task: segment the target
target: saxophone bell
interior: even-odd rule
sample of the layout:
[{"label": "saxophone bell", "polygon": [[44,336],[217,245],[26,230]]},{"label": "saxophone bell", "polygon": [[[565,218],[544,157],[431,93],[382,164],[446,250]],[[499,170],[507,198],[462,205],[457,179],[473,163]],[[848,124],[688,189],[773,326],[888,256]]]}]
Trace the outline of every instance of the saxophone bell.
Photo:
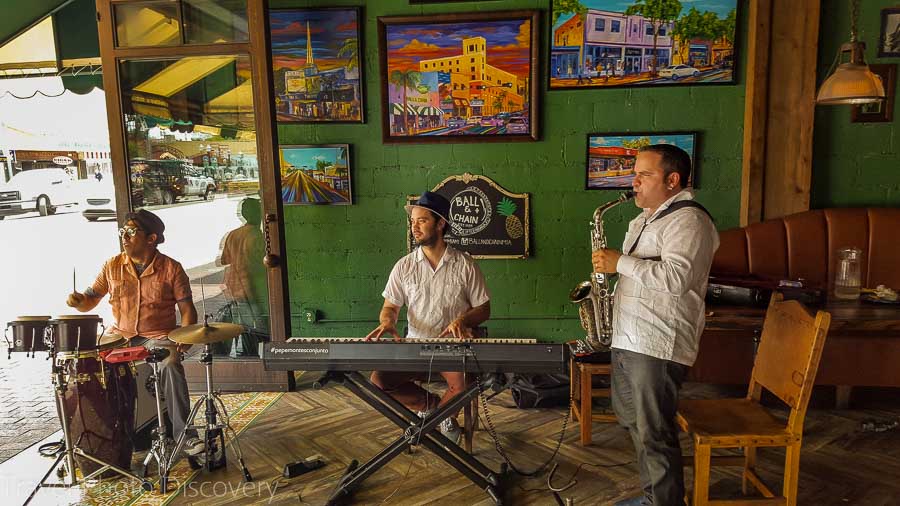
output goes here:
[{"label": "saxophone bell", "polygon": [[592,296],[592,285],[591,281],[583,281],[573,288],[569,295],[569,301],[577,305],[580,322],[582,327],[586,331],[585,340],[591,352],[600,351],[603,346],[600,340],[600,333],[597,323],[595,303]]}]

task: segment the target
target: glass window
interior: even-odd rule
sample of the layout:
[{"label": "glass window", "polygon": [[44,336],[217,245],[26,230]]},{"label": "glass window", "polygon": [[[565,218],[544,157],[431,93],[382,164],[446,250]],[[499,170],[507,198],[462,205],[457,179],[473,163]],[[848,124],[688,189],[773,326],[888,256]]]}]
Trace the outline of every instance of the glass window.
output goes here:
[{"label": "glass window", "polygon": [[159,215],[166,225],[166,239],[160,250],[182,264],[189,276],[197,313],[210,315],[210,321],[239,323],[247,329],[240,337],[212,346],[217,354],[238,357],[258,356],[258,342],[269,338],[268,290],[265,268],[262,264],[264,246],[250,65],[247,56],[224,55],[160,60],[127,60],[120,63],[131,199],[134,209],[145,208]]},{"label": "glass window", "polygon": [[248,38],[248,26],[246,10],[246,0],[152,0],[146,1],[114,4],[117,43],[119,47],[160,46],[169,46],[185,44],[205,44],[239,42],[246,42]]},{"label": "glass window", "polygon": [[619,33],[621,25],[620,21],[616,20],[612,20],[611,23],[611,32],[615,33]]},{"label": "glass window", "polygon": [[604,31],[605,29],[605,19],[601,18],[597,18],[595,21],[595,31]]},{"label": "glass window", "polygon": [[177,3],[170,1],[157,1],[131,4],[115,4],[114,9],[116,25],[116,37],[118,46],[124,47],[145,46],[169,46],[181,44],[181,35]]},{"label": "glass window", "polygon": [[235,42],[248,42],[248,25],[246,9],[246,0],[183,0],[183,11],[186,39],[187,44],[201,44]]}]

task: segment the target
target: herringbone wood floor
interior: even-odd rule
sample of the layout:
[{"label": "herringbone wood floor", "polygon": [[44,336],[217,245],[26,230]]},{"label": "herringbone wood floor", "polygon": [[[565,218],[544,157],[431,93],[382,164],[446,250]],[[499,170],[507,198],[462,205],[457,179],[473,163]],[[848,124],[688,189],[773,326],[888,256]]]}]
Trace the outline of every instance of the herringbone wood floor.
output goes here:
[{"label": "herringbone wood floor", "polygon": [[[322,504],[352,458],[364,462],[397,437],[400,430],[338,384],[316,391],[309,388],[309,382],[300,381],[300,391],[285,395],[245,432],[241,441],[246,461],[256,481],[243,487],[235,467],[201,475],[173,504]],[[900,414],[900,392],[894,390],[863,391],[853,409],[840,411],[827,408],[832,394],[827,390],[817,393],[808,415],[802,456],[799,501],[800,505],[900,505],[900,429],[877,433],[860,430],[862,420],[896,420]],[[583,447],[578,443],[577,430],[570,424],[558,458],[560,465],[554,484],[560,486],[576,471],[577,484],[562,494],[580,505],[608,504],[636,493],[639,487],[631,442],[623,428],[613,424],[595,424],[593,446]],[[354,504],[417,504],[482,505],[493,504],[484,493],[426,449],[421,448],[411,455],[401,455],[368,479],[354,497]],[[551,455],[563,422],[564,409],[515,410],[508,392],[490,401],[490,410],[502,444],[517,467],[530,470]],[[556,504],[547,490],[545,474],[537,478],[520,478],[510,481],[505,504]],[[712,496],[737,497],[740,492],[739,468],[712,471]],[[320,454],[327,463],[326,467],[290,480],[279,477],[284,463]],[[782,451],[760,451],[761,474],[770,484],[780,489]],[[484,426],[476,433],[475,455],[494,470],[502,463]],[[688,383],[683,394],[690,397],[739,396],[743,392]],[[692,453],[688,441],[682,438],[686,455]],[[691,471],[686,469],[686,479],[690,488]]]}]

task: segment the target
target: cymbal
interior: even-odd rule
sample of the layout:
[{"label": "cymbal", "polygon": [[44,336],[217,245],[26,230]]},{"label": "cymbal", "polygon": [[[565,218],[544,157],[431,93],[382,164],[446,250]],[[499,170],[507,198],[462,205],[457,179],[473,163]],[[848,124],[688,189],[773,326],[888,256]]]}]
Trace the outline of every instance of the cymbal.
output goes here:
[{"label": "cymbal", "polygon": [[196,324],[178,328],[172,331],[168,337],[171,341],[182,344],[207,344],[226,340],[237,337],[244,331],[244,326],[232,323],[212,322],[207,324]]},{"label": "cymbal", "polygon": [[102,351],[109,349],[115,348],[124,343],[125,339],[120,335],[113,333],[108,333],[101,336],[97,344],[97,350]]}]

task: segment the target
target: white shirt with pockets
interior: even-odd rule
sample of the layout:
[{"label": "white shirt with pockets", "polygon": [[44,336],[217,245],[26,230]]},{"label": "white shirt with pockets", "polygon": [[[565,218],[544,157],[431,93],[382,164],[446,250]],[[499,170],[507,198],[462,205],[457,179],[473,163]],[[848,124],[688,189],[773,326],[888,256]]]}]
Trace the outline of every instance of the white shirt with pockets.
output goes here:
[{"label": "white shirt with pockets", "polygon": [[408,333],[407,338],[436,338],[453,321],[470,309],[488,302],[490,297],[483,274],[471,256],[448,245],[438,265],[433,269],[420,246],[399,260],[392,269],[386,286],[382,295],[388,302],[397,306],[407,306]]},{"label": "white shirt with pockets", "polygon": [[[703,210],[693,207],[682,208],[657,220],[657,216],[675,202],[683,200],[693,200],[693,191],[684,189],[661,205],[652,215],[646,210],[630,222],[623,244],[623,252],[629,252],[640,234],[636,248],[629,255],[623,254],[616,265],[619,276],[614,299],[612,348],[623,349],[686,365],[692,366],[698,353],[700,337],[705,325],[705,298],[712,258],[719,245],[719,237],[713,221]],[[659,261],[647,259],[661,256]]]}]

